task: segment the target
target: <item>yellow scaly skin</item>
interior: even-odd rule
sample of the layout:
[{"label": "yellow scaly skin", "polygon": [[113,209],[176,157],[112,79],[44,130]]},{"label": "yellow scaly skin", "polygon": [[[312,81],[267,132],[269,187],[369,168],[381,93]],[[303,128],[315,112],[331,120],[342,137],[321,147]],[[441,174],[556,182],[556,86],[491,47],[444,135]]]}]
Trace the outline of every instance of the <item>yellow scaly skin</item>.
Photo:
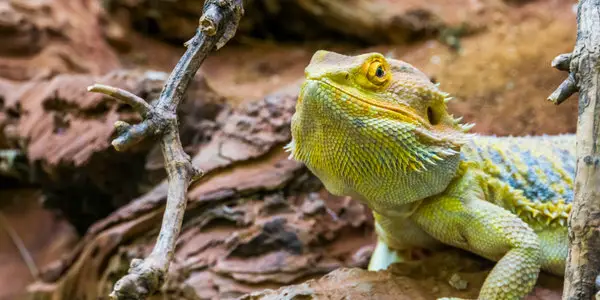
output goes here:
[{"label": "yellow scaly skin", "polygon": [[402,259],[402,251],[414,248],[435,249],[444,244],[464,249],[497,262],[480,291],[479,299],[522,299],[531,291],[536,282],[540,269],[558,275],[563,275],[567,250],[567,234],[565,223],[571,208],[574,167],[575,139],[573,135],[534,137],[501,137],[480,136],[466,133],[471,126],[462,124],[447,112],[446,103],[450,98],[416,68],[404,62],[386,58],[377,52],[350,57],[328,51],[317,51],[306,69],[306,80],[302,87],[292,121],[292,140],[286,148],[293,158],[306,164],[332,194],[351,196],[367,204],[374,213],[379,241],[370,262],[369,270],[386,269],[389,264]]}]

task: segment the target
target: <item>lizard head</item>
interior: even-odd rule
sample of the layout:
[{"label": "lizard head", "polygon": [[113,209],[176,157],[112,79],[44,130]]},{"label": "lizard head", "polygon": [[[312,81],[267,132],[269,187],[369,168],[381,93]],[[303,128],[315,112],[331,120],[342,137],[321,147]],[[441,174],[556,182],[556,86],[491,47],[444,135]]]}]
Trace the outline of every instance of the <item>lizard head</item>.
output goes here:
[{"label": "lizard head", "polygon": [[[418,191],[408,198],[422,197],[431,192],[440,192],[445,188],[456,169],[461,146],[466,140],[469,126],[461,123],[446,111],[447,94],[443,92],[423,73],[409,64],[398,60],[387,59],[380,53],[370,53],[354,56],[348,56],[322,50],[315,53],[305,71],[306,79],[301,89],[292,123],[292,141],[287,147],[293,158],[303,162],[322,180],[327,188],[334,194],[357,194],[363,198],[369,198],[376,195],[366,195],[369,184],[377,184],[388,179],[410,185],[429,183],[431,188],[429,192]],[[408,186],[396,186],[393,188],[408,188]]]}]

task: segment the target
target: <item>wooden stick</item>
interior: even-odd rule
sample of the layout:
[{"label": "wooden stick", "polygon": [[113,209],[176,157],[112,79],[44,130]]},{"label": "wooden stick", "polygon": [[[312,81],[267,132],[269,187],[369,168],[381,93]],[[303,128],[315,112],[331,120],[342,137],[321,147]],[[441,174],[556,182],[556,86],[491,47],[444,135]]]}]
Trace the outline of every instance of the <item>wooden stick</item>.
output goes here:
[{"label": "wooden stick", "polygon": [[87,89],[92,92],[98,92],[112,96],[130,105],[146,119],[134,126],[121,121],[115,123],[119,136],[111,142],[117,150],[122,151],[150,136],[161,135],[161,145],[168,177],[169,188],[162,226],[155,247],[147,259],[133,259],[128,273],[116,283],[110,296],[114,299],[143,299],[159,290],[163,283],[175,250],[176,239],[179,235],[187,202],[186,194],[190,183],[202,176],[203,172],[193,167],[189,156],[183,150],[179,136],[176,112],[178,106],[184,96],[189,84],[204,60],[210,52],[221,47],[234,35],[243,12],[242,0],[207,0],[204,4],[200,25],[194,37],[186,43],[187,50],[181,58],[168,79],[161,93],[158,103],[153,107],[144,100],[128,92],[112,87],[95,84]]},{"label": "wooden stick", "polygon": [[574,184],[574,201],[568,224],[569,250],[566,265],[563,299],[567,300],[593,299],[596,290],[595,282],[600,270],[600,117],[600,0],[579,0],[577,15],[577,40],[572,54],[562,54],[556,57],[552,64],[557,69],[570,72],[568,77],[548,99],[556,104],[560,104],[575,92],[579,90],[579,111],[577,125],[577,166]]}]

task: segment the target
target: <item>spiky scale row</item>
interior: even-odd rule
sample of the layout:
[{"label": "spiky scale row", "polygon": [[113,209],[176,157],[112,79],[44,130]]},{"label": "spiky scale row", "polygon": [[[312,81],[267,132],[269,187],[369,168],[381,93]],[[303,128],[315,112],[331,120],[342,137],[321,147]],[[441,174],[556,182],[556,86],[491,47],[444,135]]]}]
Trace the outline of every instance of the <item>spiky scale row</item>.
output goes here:
[{"label": "spiky scale row", "polygon": [[566,203],[561,199],[556,202],[539,202],[533,201],[523,196],[523,191],[512,188],[511,186],[494,178],[483,175],[485,178],[483,180],[489,189],[493,190],[496,195],[497,199],[499,205],[513,212],[529,224],[536,228],[545,227],[565,226],[571,210],[571,203]]},{"label": "spiky scale row", "polygon": [[460,130],[466,133],[470,131],[475,125],[474,123],[467,123],[461,124],[463,118],[462,116],[458,117],[455,118],[452,114],[451,116],[453,119],[453,124],[460,128]]},{"label": "spiky scale row", "polygon": [[475,167],[482,170],[481,184],[490,190],[494,190],[494,197],[491,201],[511,211],[535,228],[556,228],[565,226],[571,211],[572,189],[572,179],[574,171],[574,136],[542,137],[480,137],[474,140],[470,150],[478,158]]}]

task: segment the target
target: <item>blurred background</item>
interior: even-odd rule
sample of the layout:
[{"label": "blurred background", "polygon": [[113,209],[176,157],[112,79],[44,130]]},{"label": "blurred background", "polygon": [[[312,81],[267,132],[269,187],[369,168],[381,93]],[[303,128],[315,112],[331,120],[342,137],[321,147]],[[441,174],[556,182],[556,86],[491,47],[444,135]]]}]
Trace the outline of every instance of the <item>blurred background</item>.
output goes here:
[{"label": "blurred background", "polygon": [[[442,294],[474,295],[490,265],[472,256],[467,263],[447,264],[452,269],[420,268],[417,274],[400,273],[391,284],[385,272],[376,276],[363,273],[375,243],[370,211],[352,199],[331,196],[303,166],[288,159],[282,148],[290,139],[289,124],[303,71],[315,50],[324,49],[350,54],[376,51],[417,66],[454,97],[449,110],[476,125],[472,131],[484,134],[515,135],[574,133],[576,125],[576,99],[557,107],[545,100],[567,75],[549,67],[554,56],[572,50],[576,36],[576,0],[245,0],[245,12],[235,38],[204,61],[179,110],[182,142],[196,165],[211,173],[190,188],[187,214],[167,282],[157,299],[233,299],[255,291],[255,299],[324,293],[354,293],[344,285],[368,281],[379,299],[434,299]],[[126,273],[130,259],[147,255],[154,245],[167,195],[162,155],[154,140],[147,141],[128,151],[117,153],[110,145],[115,120],[140,121],[130,108],[107,97],[85,92],[88,85],[99,82],[124,88],[150,101],[157,98],[168,75],[185,49],[182,44],[194,35],[204,1],[177,0],[0,0],[0,299],[105,299],[116,280]],[[544,278],[530,299],[560,299],[561,281]],[[341,268],[346,271],[307,285],[297,285]],[[450,279],[454,273],[463,274],[458,283]]]}]

